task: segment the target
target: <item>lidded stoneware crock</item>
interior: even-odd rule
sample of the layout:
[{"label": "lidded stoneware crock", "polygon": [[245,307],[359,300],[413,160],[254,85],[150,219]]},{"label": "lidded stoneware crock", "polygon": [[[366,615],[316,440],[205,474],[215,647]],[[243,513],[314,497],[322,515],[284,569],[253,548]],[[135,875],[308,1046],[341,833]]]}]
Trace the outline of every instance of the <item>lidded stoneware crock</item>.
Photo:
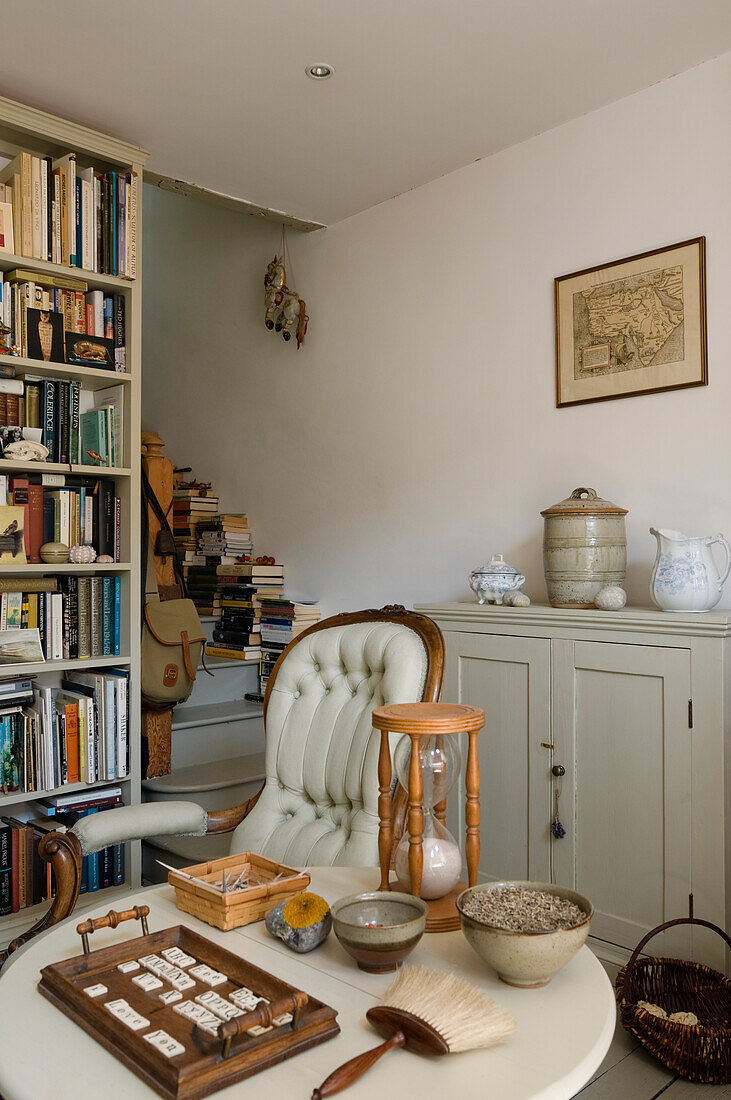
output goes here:
[{"label": "lidded stoneware crock", "polygon": [[626,572],[626,543],[625,516],[628,510],[599,497],[593,488],[576,488],[569,497],[541,512],[544,519],[543,561],[549,601],[553,607],[593,608],[595,595],[606,585],[623,585]]}]

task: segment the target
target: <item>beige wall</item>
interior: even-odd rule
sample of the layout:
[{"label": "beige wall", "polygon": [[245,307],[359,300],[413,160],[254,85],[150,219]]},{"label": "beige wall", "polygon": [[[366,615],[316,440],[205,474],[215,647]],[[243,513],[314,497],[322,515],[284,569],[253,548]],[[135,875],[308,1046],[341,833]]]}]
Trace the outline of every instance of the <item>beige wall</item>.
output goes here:
[{"label": "beige wall", "polygon": [[[198,476],[213,479],[226,508],[248,510],[258,550],[272,552],[287,564],[290,587],[299,594],[320,598],[326,611],[467,596],[466,574],[496,550],[528,576],[525,591],[543,600],[540,510],[587,483],[627,509],[630,601],[646,604],[654,544],[648,526],[672,526],[691,533],[731,532],[729,413],[731,406],[731,235],[729,114],[731,54],[365,212],[315,235],[291,240],[299,292],[307,299],[311,322],[305,347],[299,353],[262,327],[261,277],[279,236],[273,227],[145,189],[145,425],[159,427],[177,460],[192,459]],[[702,234],[707,235],[709,387],[557,410],[554,396],[553,276]]]}]

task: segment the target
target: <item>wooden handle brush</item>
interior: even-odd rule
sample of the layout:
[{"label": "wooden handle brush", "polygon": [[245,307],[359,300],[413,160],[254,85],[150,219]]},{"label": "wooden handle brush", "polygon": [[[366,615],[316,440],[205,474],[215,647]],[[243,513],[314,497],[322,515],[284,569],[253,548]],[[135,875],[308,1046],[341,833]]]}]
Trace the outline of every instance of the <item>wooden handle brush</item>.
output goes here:
[{"label": "wooden handle brush", "polygon": [[340,1091],[356,1081],[389,1050],[399,1047],[418,1053],[446,1054],[493,1045],[506,1037],[516,1027],[514,1019],[467,981],[443,972],[430,972],[421,966],[404,967],[377,1007],[367,1010],[366,1017],[377,1032],[386,1039],[384,1043],[351,1059],[335,1070],[312,1094],[312,1100],[322,1100]]}]

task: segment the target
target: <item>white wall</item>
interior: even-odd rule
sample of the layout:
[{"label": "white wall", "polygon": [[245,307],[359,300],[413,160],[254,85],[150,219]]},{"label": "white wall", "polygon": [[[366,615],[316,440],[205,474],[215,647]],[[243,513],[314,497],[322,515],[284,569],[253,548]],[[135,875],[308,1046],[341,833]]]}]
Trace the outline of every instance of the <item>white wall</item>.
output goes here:
[{"label": "white wall", "polygon": [[[305,347],[298,352],[262,327],[261,276],[278,237],[272,228],[145,189],[145,423],[169,438],[175,459],[192,458],[198,476],[213,479],[227,509],[247,509],[259,548],[285,561],[292,589],[321,599],[325,611],[468,597],[466,574],[496,550],[527,575],[526,591],[537,601],[545,598],[541,559],[542,509],[584,484],[627,508],[630,602],[646,604],[654,544],[648,526],[672,526],[691,533],[731,530],[729,414],[731,407],[731,237],[729,116],[731,55],[726,56],[408,193],[315,235],[291,240],[299,292],[307,299],[311,322]],[[556,410],[554,391],[553,278],[558,275],[702,234],[707,237],[709,387]],[[213,271],[218,280],[198,305],[192,295]]]}]

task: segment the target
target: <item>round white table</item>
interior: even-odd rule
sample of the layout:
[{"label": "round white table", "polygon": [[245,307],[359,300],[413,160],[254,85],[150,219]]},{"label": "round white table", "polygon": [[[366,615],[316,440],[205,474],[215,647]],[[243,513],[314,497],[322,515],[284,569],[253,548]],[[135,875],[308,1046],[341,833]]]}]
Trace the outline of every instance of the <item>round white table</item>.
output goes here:
[{"label": "round white table", "polygon": [[[351,1100],[379,1097],[435,1096],[447,1100],[483,1096],[511,1100],[570,1100],[591,1077],[609,1048],[615,1025],[615,1003],[612,987],[600,963],[586,946],[544,989],[522,990],[506,986],[474,953],[460,932],[426,934],[408,960],[436,970],[449,970],[473,982],[515,1017],[518,1029],[498,1047],[439,1057],[426,1057],[399,1050],[391,1052],[343,1094]],[[0,978],[0,1094],[7,1100],[152,1100],[156,1093],[38,993],[36,988],[42,967],[81,954],[81,941],[74,928],[81,918],[75,916],[32,941],[10,959]],[[330,1005],[337,1011],[341,1035],[214,1095],[224,1100],[265,1097],[269,1100],[306,1100],[336,1066],[381,1041],[365,1020],[365,1013],[385,991],[395,975],[369,975],[359,970],[331,933],[325,944],[310,954],[296,955],[266,932],[263,921],[224,933],[176,909],[171,886],[143,889],[116,903],[117,909],[148,903],[150,932],[182,923]],[[313,868],[310,888],[332,902],[344,895],[377,888],[378,871],[346,868]],[[135,921],[93,934],[92,950],[141,933]],[[84,917],[103,915],[111,907],[100,899],[99,907],[84,911]]]}]

